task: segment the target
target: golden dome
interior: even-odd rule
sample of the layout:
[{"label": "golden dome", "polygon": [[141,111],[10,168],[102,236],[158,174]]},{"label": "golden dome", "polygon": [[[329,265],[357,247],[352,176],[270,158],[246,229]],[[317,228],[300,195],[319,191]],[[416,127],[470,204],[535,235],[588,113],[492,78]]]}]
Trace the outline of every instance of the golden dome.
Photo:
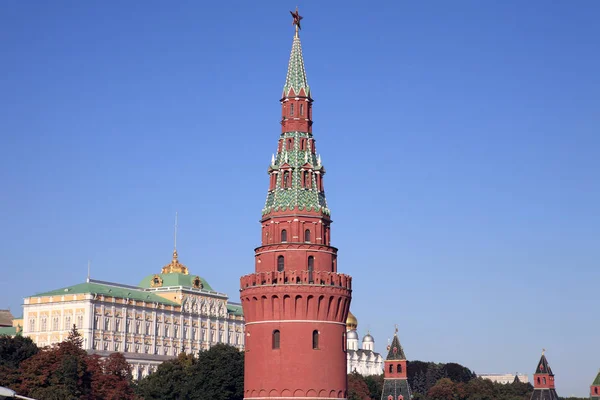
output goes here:
[{"label": "golden dome", "polygon": [[358,325],[358,322],[356,317],[349,311],[348,316],[346,322],[347,331],[354,330],[356,330]]}]

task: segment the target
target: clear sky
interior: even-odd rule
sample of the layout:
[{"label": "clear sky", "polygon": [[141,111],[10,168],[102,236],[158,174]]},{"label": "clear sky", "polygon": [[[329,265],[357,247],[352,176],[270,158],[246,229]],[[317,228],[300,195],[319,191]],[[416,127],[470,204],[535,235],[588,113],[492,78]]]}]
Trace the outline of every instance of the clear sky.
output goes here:
[{"label": "clear sky", "polygon": [[[301,34],[308,78],[314,97],[314,132],[327,173],[325,186],[333,218],[332,241],[339,249],[339,270],[354,276],[352,311],[357,315],[361,337],[369,328],[381,353],[397,322],[408,359],[458,362],[480,373],[520,372],[532,374],[543,347],[556,376],[559,394],[585,396],[600,365],[598,303],[600,244],[600,23],[600,2],[594,1],[345,1],[299,1],[303,27]],[[107,1],[0,2],[0,269],[0,308],[9,307],[18,315],[23,296],[85,281],[88,259],[92,259],[92,278],[135,284],[170,261],[174,213],[179,211],[179,260],[238,302],[239,276],[253,271],[253,250],[260,242],[259,220],[268,185],[267,168],[280,132],[280,98],[293,36],[289,12],[296,1],[211,2]]]}]

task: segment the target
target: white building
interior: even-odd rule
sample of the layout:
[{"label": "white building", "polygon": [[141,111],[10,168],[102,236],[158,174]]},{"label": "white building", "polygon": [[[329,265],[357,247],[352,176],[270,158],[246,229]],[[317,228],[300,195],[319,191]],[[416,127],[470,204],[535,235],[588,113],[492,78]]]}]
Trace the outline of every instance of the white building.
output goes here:
[{"label": "white building", "polygon": [[527,374],[512,374],[478,374],[477,376],[483,379],[491,380],[493,382],[505,384],[513,383],[515,381],[515,377],[518,377],[518,380],[522,383],[527,383],[529,382]]},{"label": "white building", "polygon": [[64,341],[74,324],[83,337],[83,346],[88,352],[106,356],[113,352],[122,352],[129,363],[133,365],[134,378],[145,376],[165,360],[175,357],[181,352],[194,353],[218,343],[226,343],[244,350],[244,321],[240,304],[228,302],[228,296],[213,290],[203,278],[189,274],[187,268],[178,261],[177,251],[174,251],[172,261],[162,269],[162,273],[148,276],[137,286],[132,286],[89,279],[83,283],[24,298],[23,335],[29,337],[40,347]]},{"label": "white building", "polygon": [[348,373],[356,372],[364,376],[371,375],[379,375],[383,373],[384,364],[384,360],[382,356],[374,351],[374,338],[368,333],[363,337],[362,348],[359,349],[359,336],[356,329],[358,324],[356,317],[350,311],[346,322],[347,330],[347,369]]}]

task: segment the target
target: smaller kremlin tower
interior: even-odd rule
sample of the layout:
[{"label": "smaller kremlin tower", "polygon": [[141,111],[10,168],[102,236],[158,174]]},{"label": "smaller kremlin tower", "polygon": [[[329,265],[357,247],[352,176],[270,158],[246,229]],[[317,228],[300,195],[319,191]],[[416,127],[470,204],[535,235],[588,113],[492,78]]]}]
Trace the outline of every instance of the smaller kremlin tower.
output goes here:
[{"label": "smaller kremlin tower", "polygon": [[412,398],[410,387],[407,378],[407,361],[402,347],[398,338],[398,327],[396,326],[394,336],[392,342],[387,348],[388,354],[384,364],[384,381],[381,400],[411,400]]},{"label": "smaller kremlin tower", "polygon": [[538,363],[534,376],[534,390],[531,397],[531,400],[558,400],[559,398],[555,389],[555,384],[554,375],[545,356],[545,349]]},{"label": "smaller kremlin tower", "polygon": [[600,400],[600,371],[597,375],[590,388],[590,399],[593,400]]}]

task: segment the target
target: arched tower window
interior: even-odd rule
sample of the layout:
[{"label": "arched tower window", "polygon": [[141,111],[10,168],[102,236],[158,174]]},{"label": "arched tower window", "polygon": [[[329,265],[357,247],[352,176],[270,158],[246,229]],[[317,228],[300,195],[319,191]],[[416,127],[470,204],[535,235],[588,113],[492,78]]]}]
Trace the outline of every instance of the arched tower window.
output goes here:
[{"label": "arched tower window", "polygon": [[287,232],[284,228],[281,232],[281,242],[287,242]]},{"label": "arched tower window", "polygon": [[290,174],[289,171],[285,171],[283,177],[283,187],[286,188],[290,187],[289,182],[290,179],[288,178],[290,177],[289,174]]},{"label": "arched tower window", "polygon": [[273,331],[272,340],[272,348],[275,349],[279,349],[280,347],[280,332],[279,330],[275,330]]},{"label": "arched tower window", "polygon": [[596,386],[594,389],[595,394],[598,394],[598,389]]},{"label": "arched tower window", "polygon": [[290,105],[290,115],[292,115],[293,117],[294,113],[294,105],[292,102]]},{"label": "arched tower window", "polygon": [[540,384],[541,382],[540,378],[538,376],[537,381],[537,383]]},{"label": "arched tower window", "polygon": [[308,259],[308,277],[309,283],[313,283],[314,281],[313,277],[314,265],[314,258],[313,256],[309,256]]},{"label": "arched tower window", "polygon": [[393,366],[391,363],[389,366],[389,373],[393,373]]},{"label": "arched tower window", "polygon": [[397,373],[401,373],[402,372],[402,368],[401,364],[398,364],[397,367]]},{"label": "arched tower window", "polygon": [[319,349],[319,334],[318,330],[314,330],[312,336],[312,345],[313,349]]},{"label": "arched tower window", "polygon": [[544,385],[548,382],[546,382],[546,378],[545,377],[541,378],[543,379],[543,383]]},{"label": "arched tower window", "polygon": [[306,242],[310,242],[311,240],[311,234],[309,229],[306,229],[304,233],[304,241]]},{"label": "arched tower window", "polygon": [[300,106],[299,110],[300,116],[303,116],[304,114],[304,109],[303,104],[300,104]]},{"label": "arched tower window", "polygon": [[284,257],[283,255],[279,255],[277,259],[277,271],[279,272],[283,272],[284,270],[284,263],[285,265]]}]

